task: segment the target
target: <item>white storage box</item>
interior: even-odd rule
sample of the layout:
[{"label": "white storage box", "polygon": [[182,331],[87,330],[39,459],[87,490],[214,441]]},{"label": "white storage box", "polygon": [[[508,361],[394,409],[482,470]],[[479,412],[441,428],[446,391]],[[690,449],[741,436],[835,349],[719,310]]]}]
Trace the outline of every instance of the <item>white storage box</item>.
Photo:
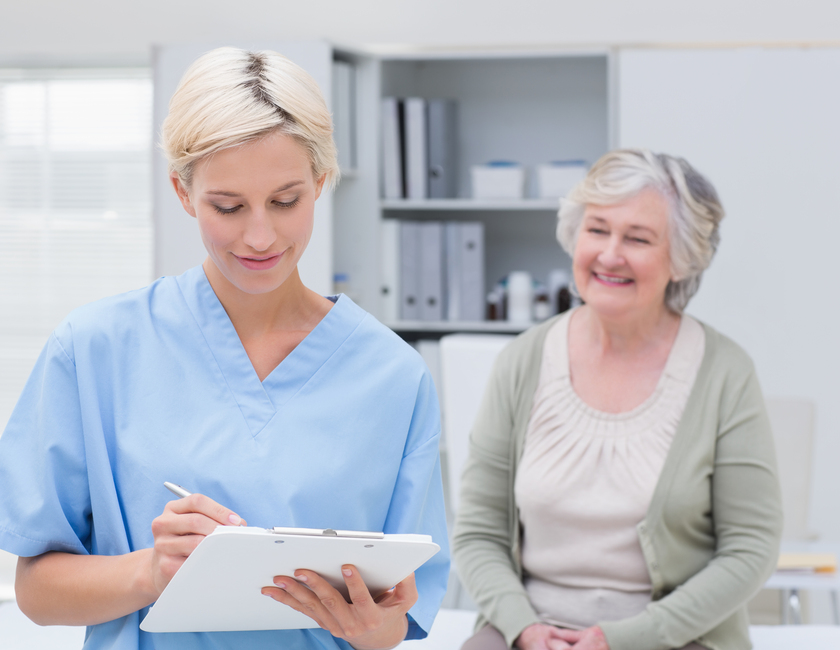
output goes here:
[{"label": "white storage box", "polygon": [[476,199],[519,199],[523,197],[525,181],[525,171],[523,167],[515,163],[501,162],[494,162],[483,165],[476,165],[471,167],[472,185],[472,196]]},{"label": "white storage box", "polygon": [[579,160],[559,161],[537,166],[537,184],[540,198],[554,198],[565,197],[573,187],[585,177],[588,171],[587,162]]}]

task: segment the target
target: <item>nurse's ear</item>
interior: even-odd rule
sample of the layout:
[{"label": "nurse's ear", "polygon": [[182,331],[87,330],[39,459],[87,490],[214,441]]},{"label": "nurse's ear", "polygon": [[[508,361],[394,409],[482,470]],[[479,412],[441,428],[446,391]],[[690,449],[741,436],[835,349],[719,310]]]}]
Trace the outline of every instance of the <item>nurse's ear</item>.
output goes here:
[{"label": "nurse's ear", "polygon": [[196,218],[196,213],[188,192],[183,183],[178,173],[173,171],[174,172],[170,172],[170,180],[181,203],[187,213]]},{"label": "nurse's ear", "polygon": [[315,201],[319,198],[323,188],[327,174],[323,174],[320,178],[316,179],[315,194]]}]

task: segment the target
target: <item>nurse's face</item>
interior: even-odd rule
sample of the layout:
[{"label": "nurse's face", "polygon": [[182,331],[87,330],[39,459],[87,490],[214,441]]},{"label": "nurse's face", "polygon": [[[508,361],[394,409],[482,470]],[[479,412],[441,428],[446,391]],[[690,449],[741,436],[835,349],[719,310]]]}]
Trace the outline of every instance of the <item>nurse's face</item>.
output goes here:
[{"label": "nurse's face", "polygon": [[241,291],[251,294],[265,293],[280,287],[295,271],[299,260],[310,240],[313,227],[314,204],[322,189],[323,178],[315,179],[310,160],[304,148],[288,135],[273,133],[257,141],[218,152],[199,161],[194,169],[192,185],[187,191],[174,173],[172,179],[185,210],[197,219],[202,239],[212,263],[225,279]]}]

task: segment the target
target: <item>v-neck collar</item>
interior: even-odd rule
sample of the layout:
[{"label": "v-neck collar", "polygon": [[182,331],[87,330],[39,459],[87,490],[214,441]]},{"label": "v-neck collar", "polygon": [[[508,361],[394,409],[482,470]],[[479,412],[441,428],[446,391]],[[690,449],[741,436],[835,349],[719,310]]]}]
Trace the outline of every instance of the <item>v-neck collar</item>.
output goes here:
[{"label": "v-neck collar", "polygon": [[278,366],[261,382],[228,315],[211,286],[202,267],[198,266],[175,278],[190,311],[203,335],[210,352],[226,381],[228,387],[235,400],[252,435],[256,436],[291,398],[299,391],[350,335],[367,314],[344,295],[338,296],[329,312]]}]

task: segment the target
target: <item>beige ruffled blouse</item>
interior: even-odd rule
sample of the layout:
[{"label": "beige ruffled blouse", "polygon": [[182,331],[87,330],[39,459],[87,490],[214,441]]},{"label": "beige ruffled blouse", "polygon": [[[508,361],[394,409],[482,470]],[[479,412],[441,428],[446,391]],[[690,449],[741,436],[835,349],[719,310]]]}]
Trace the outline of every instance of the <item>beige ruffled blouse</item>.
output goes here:
[{"label": "beige ruffled blouse", "polygon": [[547,622],[573,628],[589,627],[599,621],[622,619],[640,613],[651,599],[651,584],[636,532],[636,525],[643,520],[704,354],[705,335],[701,324],[684,314],[675,341],[655,390],[645,402],[627,413],[605,413],[590,407],[577,396],[571,384],[568,356],[568,328],[572,311],[553,326],[545,341],[540,377],[527,430],[524,451],[515,482],[515,494],[523,531],[522,554],[526,590],[536,611]]}]

